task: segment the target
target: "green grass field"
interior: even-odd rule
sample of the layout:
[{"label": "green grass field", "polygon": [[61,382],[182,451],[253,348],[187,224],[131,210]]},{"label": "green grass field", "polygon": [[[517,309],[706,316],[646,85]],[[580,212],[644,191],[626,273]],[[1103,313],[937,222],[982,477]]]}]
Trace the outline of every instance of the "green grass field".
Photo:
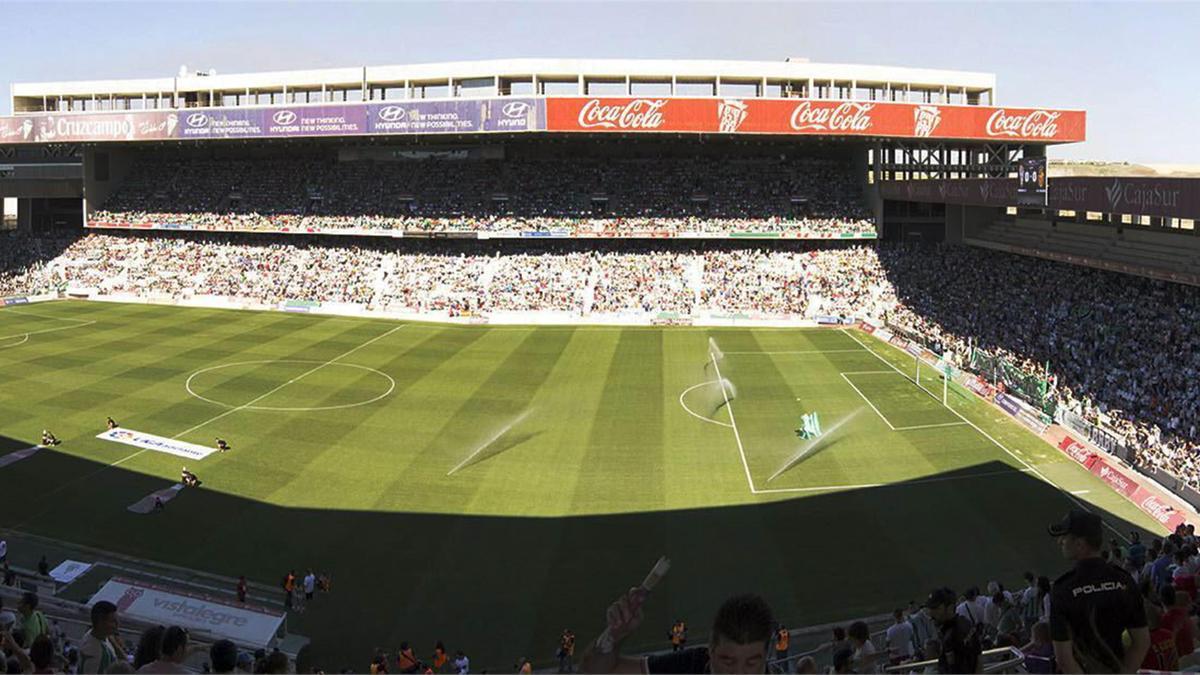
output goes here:
[{"label": "green grass field", "polygon": [[[1118,530],[1154,523],[1074,463],[1000,413],[952,386],[949,410],[895,369],[912,374],[913,358],[862,334],[826,329],[543,327],[470,327],[303,315],[59,301],[0,311],[0,451],[28,448],[48,426],[63,443],[0,469],[4,528],[273,585],[289,567],[332,571],[336,589],[288,625],[313,639],[311,658],[325,668],[365,668],[372,650],[408,640],[423,654],[439,639],[468,652],[475,668],[507,669],[520,655],[550,664],[560,630],[571,626],[587,642],[602,626],[605,606],[666,553],[675,565],[649,607],[635,646],[660,649],[674,617],[687,617],[699,638],[718,601],[735,591],[762,591],[790,627],[884,612],[943,583],[959,588],[996,578],[1014,585],[1025,568],[1054,576],[1065,568],[1044,526],[1070,507],[1069,490],[1104,510]],[[189,464],[205,484],[172,500],[163,514],[134,515],[127,506],[178,480],[182,458],[97,439],[107,414],[127,428],[201,444],[225,437],[235,449]],[[801,413],[818,410],[827,435],[811,449],[794,434]],[[731,382],[733,399],[726,404],[719,377]],[[710,358],[710,338],[724,357]]]}]

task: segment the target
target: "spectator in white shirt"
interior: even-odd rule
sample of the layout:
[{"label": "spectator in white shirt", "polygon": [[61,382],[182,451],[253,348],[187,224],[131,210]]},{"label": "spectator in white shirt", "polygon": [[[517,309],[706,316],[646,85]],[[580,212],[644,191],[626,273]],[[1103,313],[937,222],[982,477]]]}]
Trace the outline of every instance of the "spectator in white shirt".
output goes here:
[{"label": "spectator in white shirt", "polygon": [[956,614],[962,616],[970,621],[974,625],[979,623],[985,618],[982,609],[979,603],[979,592],[977,587],[971,587],[966,592],[963,599],[956,608]]},{"label": "spectator in white shirt", "polygon": [[304,578],[303,583],[305,595],[305,601],[310,602],[313,598],[316,582],[316,575],[310,569]]},{"label": "spectator in white shirt", "polygon": [[852,650],[852,661],[854,673],[876,673],[881,671],[880,665],[880,654],[870,639],[869,627],[865,622],[857,621],[849,625],[848,634],[849,640]]},{"label": "spectator in white shirt", "polygon": [[909,660],[914,656],[913,629],[911,624],[905,620],[904,613],[900,608],[893,611],[894,624],[888,627],[886,634],[886,642],[888,650],[889,663],[893,665]]}]

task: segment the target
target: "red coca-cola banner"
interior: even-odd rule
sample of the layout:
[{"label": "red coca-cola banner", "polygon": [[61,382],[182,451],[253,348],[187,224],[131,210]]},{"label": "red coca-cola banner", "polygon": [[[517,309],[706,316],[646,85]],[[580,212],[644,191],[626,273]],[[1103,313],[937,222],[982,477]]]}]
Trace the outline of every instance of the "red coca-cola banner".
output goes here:
[{"label": "red coca-cola banner", "polygon": [[1038,108],[1001,108],[986,106],[942,105],[871,101],[836,101],[801,99],[703,99],[660,97],[640,98],[552,97],[547,99],[547,130],[575,132],[675,132],[793,134],[809,135],[960,139],[1056,143],[1084,141],[1086,134],[1086,112],[1057,110]]},{"label": "red coca-cola banner", "polygon": [[1169,531],[1173,532],[1177,526],[1186,522],[1185,514],[1153,493],[1140,487],[1129,497],[1147,514],[1159,522]]},{"label": "red coca-cola banner", "polygon": [[1132,498],[1134,492],[1140,488],[1139,484],[1109,464],[1105,460],[1099,459],[1091,467],[1091,472],[1110,485],[1110,487],[1128,497]]},{"label": "red coca-cola banner", "polygon": [[1090,470],[1099,459],[1098,454],[1090,450],[1080,443],[1067,435],[1057,446],[1069,457]]}]

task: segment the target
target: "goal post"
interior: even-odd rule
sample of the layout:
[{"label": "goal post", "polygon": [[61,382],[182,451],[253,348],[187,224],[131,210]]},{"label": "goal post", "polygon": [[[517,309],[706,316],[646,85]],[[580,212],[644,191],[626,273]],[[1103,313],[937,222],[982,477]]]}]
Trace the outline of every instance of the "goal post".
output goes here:
[{"label": "goal post", "polygon": [[940,402],[944,406],[949,407],[948,395],[949,389],[949,382],[953,375],[953,371],[948,361],[941,359],[935,364],[926,363],[919,355],[914,355],[915,367],[915,376],[914,381],[918,387]]}]

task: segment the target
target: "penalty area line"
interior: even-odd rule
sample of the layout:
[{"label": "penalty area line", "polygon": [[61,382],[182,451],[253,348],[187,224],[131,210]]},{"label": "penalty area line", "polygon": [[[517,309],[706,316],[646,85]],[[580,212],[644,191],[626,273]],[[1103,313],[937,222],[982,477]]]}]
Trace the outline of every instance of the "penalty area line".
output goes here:
[{"label": "penalty area line", "polygon": [[952,422],[936,424],[916,425],[912,426],[898,427],[894,428],[895,431],[905,431],[925,429],[947,427],[962,426],[966,426],[965,422]]},{"label": "penalty area line", "polygon": [[[1014,458],[1027,468],[1036,476],[1048,484],[1056,488],[1073,503],[1080,508],[1090,512],[1093,511],[1087,505],[1061,486],[1051,480],[1026,460],[1000,442],[973,422],[949,406],[944,406],[967,424],[998,447]],[[876,358],[911,382],[909,377],[893,364],[863,342],[849,330],[842,328],[842,332],[862,346]],[[1106,527],[1126,543],[1130,542],[1128,537],[1115,528],[1102,518]]]},{"label": "penalty area line", "polygon": [[850,387],[854,389],[859,395],[876,413],[888,426],[892,431],[898,430],[879,410],[870,400],[844,373],[840,373],[840,374]]},{"label": "penalty area line", "polygon": [[865,351],[864,349],[834,349],[832,350],[791,350],[769,351],[756,350],[754,351],[723,351],[722,355],[755,355],[759,354],[764,355],[789,354],[797,355],[806,354],[850,353],[859,353]]}]

